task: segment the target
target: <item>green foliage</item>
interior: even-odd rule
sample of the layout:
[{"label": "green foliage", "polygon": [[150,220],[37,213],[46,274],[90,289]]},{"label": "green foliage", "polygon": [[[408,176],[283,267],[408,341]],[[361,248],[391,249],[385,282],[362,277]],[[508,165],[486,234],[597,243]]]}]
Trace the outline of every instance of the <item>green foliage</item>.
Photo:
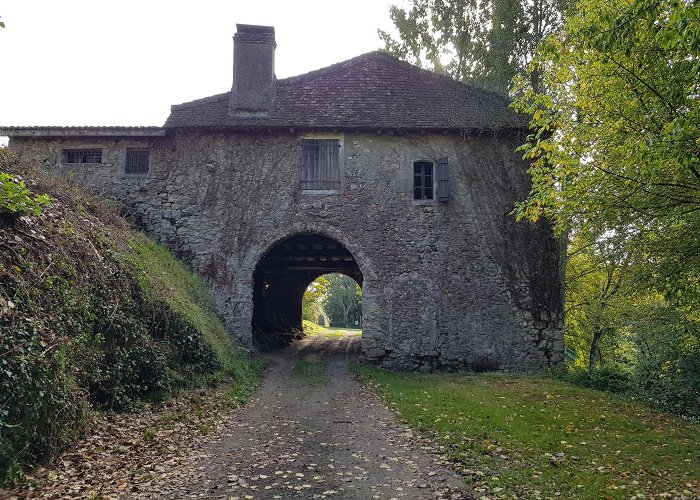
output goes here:
[{"label": "green foliage", "polygon": [[632,375],[629,371],[625,371],[616,366],[611,366],[605,365],[599,368],[587,369],[579,367],[554,373],[556,377],[586,388],[609,392],[623,395],[630,394],[633,389]]},{"label": "green foliage", "polygon": [[37,195],[33,194],[26,186],[24,181],[18,176],[14,176],[7,173],[0,172],[0,216],[5,215],[15,216],[26,215],[40,216],[43,212],[42,207],[50,203],[51,199],[47,194]]},{"label": "green foliage", "polygon": [[629,312],[631,301],[637,291],[633,284],[629,266],[629,256],[618,252],[613,238],[590,241],[577,234],[569,244],[569,253],[566,266],[566,343],[580,354],[575,362],[594,370],[603,361],[613,361],[603,357],[603,351],[611,355],[614,350],[610,345],[619,339],[612,339],[621,325],[623,316]]},{"label": "green foliage", "polygon": [[372,383],[409,426],[427,433],[440,444],[465,473],[478,496],[493,498],[647,498],[655,497],[694,498],[700,494],[700,473],[695,462],[700,451],[697,424],[670,417],[601,392],[580,388],[561,381],[532,376],[518,376],[502,374],[459,375],[394,373],[366,367],[355,367],[363,378]]},{"label": "green foliage", "polygon": [[164,318],[155,322],[158,327],[157,337],[167,339],[178,347],[185,357],[184,363],[201,363],[200,371],[210,371],[221,368],[230,375],[235,375],[237,368],[234,354],[238,354],[232,338],[225,330],[223,325],[217,316],[206,286],[200,277],[193,274],[165,248],[144,236],[134,236],[130,241],[131,252],[124,254],[124,258],[137,269],[140,288],[147,291],[148,297],[156,303],[164,303],[166,307],[176,313],[175,318]]},{"label": "green foliage", "polygon": [[347,327],[361,324],[362,305],[361,300],[361,289],[357,283],[350,277],[340,274],[333,274],[325,275],[328,283],[325,295],[321,299],[322,306],[329,318],[330,325],[334,326]]},{"label": "green foliage", "polygon": [[696,257],[700,252],[700,170],[700,108],[698,78],[700,71],[700,3],[677,0],[580,0],[567,18],[562,33],[545,39],[530,69],[542,76],[542,91],[533,88],[525,78],[518,80],[516,109],[532,115],[532,133],[522,151],[532,161],[533,186],[529,198],[518,206],[519,216],[535,220],[543,216],[555,221],[560,233],[570,230],[595,235],[616,234],[621,250],[634,255],[644,266],[649,279],[670,298],[690,304],[700,300],[700,262]]},{"label": "green foliage", "polygon": [[700,415],[700,325],[697,312],[672,303],[650,287],[639,264],[631,265],[634,260],[630,254],[621,252],[613,236],[588,242],[578,235],[572,239],[566,271],[567,281],[566,303],[567,307],[565,341],[575,352],[564,378],[582,386],[615,392],[643,401],[659,409],[690,417]]},{"label": "green foliage", "polygon": [[0,481],[11,481],[24,467],[42,461],[74,442],[90,424],[90,409],[135,410],[145,399],[162,399],[180,388],[233,379],[235,387],[228,399],[239,402],[251,393],[259,378],[260,365],[236,347],[217,316],[205,285],[162,247],[125,227],[116,217],[109,227],[93,215],[100,207],[81,199],[82,194],[60,192],[57,198],[72,200],[74,207],[56,203],[39,218],[18,221],[15,225],[0,228],[0,397]]},{"label": "green foliage", "polygon": [[327,292],[329,283],[325,276],[320,276],[313,281],[306,289],[303,296],[302,313],[302,319],[307,321],[316,322],[318,318],[323,312],[321,300]]},{"label": "green foliage", "polygon": [[391,6],[390,16],[398,33],[398,39],[393,38],[390,33],[379,31],[379,35],[385,44],[385,50],[412,63],[449,75],[456,79],[506,93],[514,75],[525,70],[540,39],[551,33],[559,26],[566,0],[521,1],[503,0],[462,0],[447,2],[439,0],[412,0],[408,8]]},{"label": "green foliage", "polygon": [[698,311],[687,312],[658,298],[650,297],[639,303],[635,320],[629,322],[628,328],[632,333],[638,354],[634,372],[634,396],[656,407],[691,418],[700,419],[700,315]]},{"label": "green foliage", "polygon": [[305,335],[323,335],[332,331],[315,323],[309,320],[304,319],[302,323],[303,323],[303,330]]},{"label": "green foliage", "polygon": [[698,311],[700,304],[700,179],[700,3],[677,0],[579,0],[569,13],[561,33],[543,40],[529,71],[541,77],[541,87],[535,89],[525,77],[517,79],[515,109],[532,115],[532,132],[522,150],[531,161],[532,189],[528,198],[517,206],[518,217],[536,220],[542,216],[554,221],[559,234],[568,234],[572,243],[571,258],[567,265],[567,344],[578,353],[577,365],[588,365],[592,372],[585,376],[577,372],[572,377],[587,385],[625,386],[615,374],[622,374],[630,380],[624,392],[666,410],[686,416],[698,416]]},{"label": "green foliage", "polygon": [[313,281],[306,289],[303,300],[303,320],[310,322],[315,322],[320,314],[326,314],[332,326],[348,327],[353,326],[361,326],[362,305],[361,300],[361,287],[351,278],[342,274],[332,273],[320,277]]}]

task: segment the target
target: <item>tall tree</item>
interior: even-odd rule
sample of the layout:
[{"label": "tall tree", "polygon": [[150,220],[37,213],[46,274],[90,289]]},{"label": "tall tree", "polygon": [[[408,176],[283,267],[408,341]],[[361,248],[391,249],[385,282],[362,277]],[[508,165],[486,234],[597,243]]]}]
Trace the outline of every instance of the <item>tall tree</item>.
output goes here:
[{"label": "tall tree", "polygon": [[[603,345],[613,346],[621,328],[624,316],[630,309],[630,304],[635,294],[632,272],[629,268],[630,255],[619,251],[614,238],[590,240],[581,234],[575,234],[570,242],[566,270],[566,325],[565,338],[567,345],[576,349],[579,359],[587,362],[588,369],[592,370],[603,362]],[[606,350],[613,351],[614,347]]]},{"label": "tall tree", "polygon": [[319,319],[318,318],[323,312],[321,301],[328,291],[329,283],[325,275],[323,275],[315,279],[306,289],[303,296],[302,307],[302,316],[304,320],[315,322]]},{"label": "tall tree", "polygon": [[533,55],[537,42],[560,26],[565,0],[411,0],[408,7],[392,6],[389,12],[399,38],[394,38],[390,33],[380,30],[379,34],[389,52],[412,63],[450,76],[458,80],[493,89],[504,93],[508,91],[513,76],[525,70]]},{"label": "tall tree", "polygon": [[535,220],[543,215],[555,221],[559,231],[573,230],[602,236],[614,234],[621,249],[639,258],[639,266],[647,275],[647,283],[663,291],[675,304],[700,305],[700,151],[700,3],[683,0],[580,0],[567,18],[562,33],[545,39],[530,69],[542,75],[542,90],[533,88],[526,78],[518,78],[516,109],[532,114],[532,133],[523,149],[526,157],[532,159],[533,186],[528,200],[518,206],[520,216]]},{"label": "tall tree", "polygon": [[330,274],[326,276],[328,283],[327,291],[322,300],[322,304],[325,311],[329,318],[332,325],[345,327],[352,326],[361,321],[361,290],[358,284],[351,278],[347,276],[339,274]]}]

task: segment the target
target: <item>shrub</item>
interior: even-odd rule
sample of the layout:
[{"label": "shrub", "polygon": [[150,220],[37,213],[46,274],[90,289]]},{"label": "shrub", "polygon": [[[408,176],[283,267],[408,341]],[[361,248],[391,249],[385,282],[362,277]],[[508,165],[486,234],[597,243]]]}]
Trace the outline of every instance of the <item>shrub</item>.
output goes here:
[{"label": "shrub", "polygon": [[42,207],[50,203],[51,199],[47,194],[37,195],[33,194],[26,186],[21,177],[5,173],[0,172],[0,217],[11,218],[23,215],[29,215],[38,216],[42,214]]},{"label": "shrub", "polygon": [[632,375],[620,368],[614,367],[605,366],[592,370],[578,367],[574,367],[557,373],[558,378],[563,379],[583,387],[620,394],[625,394],[629,392],[632,387]]},{"label": "shrub", "polygon": [[[12,481],[26,467],[47,459],[74,442],[89,427],[91,409],[136,410],[143,400],[160,398],[181,388],[233,377],[240,386],[253,388],[260,372],[254,361],[237,349],[217,316],[205,285],[163,248],[135,231],[84,194],[34,173],[26,177],[45,185],[57,201],[42,214],[40,206],[49,198],[35,197],[19,180],[18,172],[2,176],[4,186],[11,177],[13,201],[23,196],[25,205],[13,204],[14,214],[37,215],[29,218],[16,216],[12,224],[0,225],[0,483]],[[3,163],[4,153],[0,150],[0,168],[11,170],[14,165]]]}]

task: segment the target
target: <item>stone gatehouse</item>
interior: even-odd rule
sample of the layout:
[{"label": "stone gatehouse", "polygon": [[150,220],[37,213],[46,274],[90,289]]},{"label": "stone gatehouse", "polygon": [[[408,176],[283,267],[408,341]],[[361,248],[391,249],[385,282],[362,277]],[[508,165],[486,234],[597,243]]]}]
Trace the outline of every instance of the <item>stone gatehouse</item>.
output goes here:
[{"label": "stone gatehouse", "polygon": [[301,327],[301,296],[312,279],[329,272],[342,272],[356,279],[363,289],[363,356],[385,366],[403,369],[485,369],[530,370],[561,362],[563,350],[563,317],[558,248],[547,225],[516,223],[511,213],[515,201],[525,198],[529,187],[527,167],[514,149],[522,143],[527,124],[509,110],[506,98],[414,67],[382,52],[373,52],[300,76],[277,80],[274,71],[274,28],[239,24],[234,40],[233,90],[173,107],[164,127],[1,127],[21,161],[39,165],[120,202],[148,233],[168,246],[208,282],[229,331],[246,347],[265,345],[267,334]]}]

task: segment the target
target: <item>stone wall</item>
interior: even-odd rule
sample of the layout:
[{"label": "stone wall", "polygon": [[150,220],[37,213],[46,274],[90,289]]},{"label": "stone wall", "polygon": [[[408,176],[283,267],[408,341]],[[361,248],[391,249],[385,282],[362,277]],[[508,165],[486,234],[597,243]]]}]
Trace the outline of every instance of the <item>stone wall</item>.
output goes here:
[{"label": "stone wall", "polygon": [[[302,133],[236,133],[229,131],[170,131],[167,136],[146,141],[94,139],[13,139],[10,145],[23,160],[40,165],[121,202],[148,232],[167,245],[208,281],[229,330],[245,345],[251,345],[252,278],[257,262],[277,243],[300,233],[318,233],[339,241],[352,253],[363,275],[363,354],[368,358],[398,369],[474,369],[531,370],[561,362],[563,351],[562,291],[558,271],[558,250],[547,226],[516,223],[510,213],[516,200],[526,197],[529,184],[525,165],[514,150],[523,139],[516,137],[429,135],[407,137],[354,133],[341,134],[344,184],[339,194],[305,194],[299,188]],[[449,157],[451,199],[445,203],[412,201],[412,167],[414,160],[434,160]],[[144,177],[121,175],[126,147],[151,147],[150,173]],[[61,148],[100,146],[104,151],[102,165],[61,166]]]}]

